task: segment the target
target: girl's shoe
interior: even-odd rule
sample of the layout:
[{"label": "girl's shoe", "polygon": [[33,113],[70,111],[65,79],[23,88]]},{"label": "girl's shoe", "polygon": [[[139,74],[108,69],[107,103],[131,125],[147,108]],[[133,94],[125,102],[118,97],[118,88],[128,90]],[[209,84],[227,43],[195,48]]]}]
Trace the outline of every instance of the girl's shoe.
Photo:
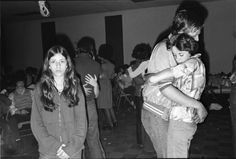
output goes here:
[{"label": "girl's shoe", "polygon": [[113,126],[108,125],[104,125],[102,129],[105,130],[112,130],[113,128]]},{"label": "girl's shoe", "polygon": [[113,122],[113,127],[117,127],[118,126],[118,122],[116,121],[117,122]]}]

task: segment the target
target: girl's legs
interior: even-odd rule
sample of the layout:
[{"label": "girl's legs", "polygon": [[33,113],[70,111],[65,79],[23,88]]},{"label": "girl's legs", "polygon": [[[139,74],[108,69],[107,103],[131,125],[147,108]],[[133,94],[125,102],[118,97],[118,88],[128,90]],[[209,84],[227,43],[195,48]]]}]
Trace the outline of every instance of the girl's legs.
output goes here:
[{"label": "girl's legs", "polygon": [[190,123],[174,120],[170,120],[169,123],[168,135],[167,140],[167,158],[188,158],[189,152],[189,148],[194,134],[195,134],[197,127],[197,125],[192,123]]},{"label": "girl's legs", "polygon": [[110,108],[109,111],[110,112],[113,123],[114,128],[115,127],[118,126],[117,123],[118,125],[117,121],[116,116],[114,112],[114,109],[112,108]]},{"label": "girl's legs", "polygon": [[98,117],[96,108],[95,101],[90,101],[88,102],[87,103],[88,121],[88,127],[86,139],[87,148],[84,150],[88,152],[85,152],[86,156],[87,154],[86,158],[105,158],[105,154],[102,146],[100,140],[100,136],[98,126]]},{"label": "girl's legs", "polygon": [[109,126],[112,127],[113,127],[112,117],[110,111],[110,109],[105,109],[105,112]]}]

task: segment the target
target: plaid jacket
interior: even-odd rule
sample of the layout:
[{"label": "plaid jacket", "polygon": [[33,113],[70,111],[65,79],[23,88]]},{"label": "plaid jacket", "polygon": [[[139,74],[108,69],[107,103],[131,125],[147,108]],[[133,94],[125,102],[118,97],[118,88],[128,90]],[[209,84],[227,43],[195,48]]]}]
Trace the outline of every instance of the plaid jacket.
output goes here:
[{"label": "plaid jacket", "polygon": [[[183,63],[171,68],[173,72],[176,79],[174,83],[177,88],[182,92],[187,95],[198,100],[199,100],[203,91],[205,87],[206,80],[205,73],[205,67],[202,61],[197,57],[201,56],[199,54],[190,58],[190,59]],[[170,119],[177,120],[181,120],[185,122],[192,122],[192,118],[195,112],[194,108],[191,108],[187,106],[178,105],[178,104],[173,102],[170,114]]]}]

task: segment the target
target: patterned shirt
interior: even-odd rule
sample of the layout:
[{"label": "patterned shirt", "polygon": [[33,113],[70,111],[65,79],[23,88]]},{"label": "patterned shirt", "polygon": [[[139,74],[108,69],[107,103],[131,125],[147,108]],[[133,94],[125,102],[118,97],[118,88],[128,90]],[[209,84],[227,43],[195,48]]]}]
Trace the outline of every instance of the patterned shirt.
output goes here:
[{"label": "patterned shirt", "polygon": [[32,106],[33,91],[29,89],[25,88],[23,92],[21,93],[17,93],[19,92],[15,91],[9,94],[9,98],[12,102],[10,107],[14,107],[19,109],[22,108],[31,108]]},{"label": "patterned shirt", "polygon": [[[202,61],[197,57],[201,56],[198,54],[194,56],[193,56],[188,60],[183,63],[171,68],[174,74],[175,79],[176,78],[175,82],[174,82],[176,87],[182,92],[192,98],[199,100],[203,91],[205,87],[206,80],[205,75],[205,67]],[[170,114],[170,119],[176,120],[180,120],[186,122],[192,122],[192,118],[195,112],[194,108],[177,104],[177,103],[172,102],[172,106]]]},{"label": "patterned shirt", "polygon": [[[165,117],[165,109],[167,109],[171,107],[172,101],[163,95],[160,91],[160,89],[164,89],[167,85],[172,84],[172,82],[166,82],[160,86],[146,85],[144,85],[143,93],[144,101],[143,108],[155,114],[161,115],[164,119]],[[164,40],[156,45],[152,52],[148,65],[148,74],[151,73],[156,73],[168,68],[176,66],[176,63],[171,51],[167,49],[166,44],[166,40]]]}]

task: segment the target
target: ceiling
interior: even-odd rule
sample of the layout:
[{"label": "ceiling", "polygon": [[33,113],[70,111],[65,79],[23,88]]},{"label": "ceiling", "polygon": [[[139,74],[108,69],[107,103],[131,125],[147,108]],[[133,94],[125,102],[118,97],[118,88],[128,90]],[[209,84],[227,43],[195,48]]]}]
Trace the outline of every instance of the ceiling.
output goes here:
[{"label": "ceiling", "polygon": [[[49,4],[51,9],[50,13],[51,13],[49,18],[64,17],[68,16],[88,14],[106,12],[119,11],[121,10],[134,9],[150,7],[165,6],[170,5],[174,5],[178,4],[182,2],[182,0],[75,0],[71,1],[65,0],[58,1],[52,0],[46,0]],[[31,20],[42,19],[46,17],[41,16],[37,0],[26,1],[18,0],[0,0],[1,12],[1,21],[3,22],[14,21]],[[196,0],[202,2],[209,2],[216,1],[218,0]]]}]

